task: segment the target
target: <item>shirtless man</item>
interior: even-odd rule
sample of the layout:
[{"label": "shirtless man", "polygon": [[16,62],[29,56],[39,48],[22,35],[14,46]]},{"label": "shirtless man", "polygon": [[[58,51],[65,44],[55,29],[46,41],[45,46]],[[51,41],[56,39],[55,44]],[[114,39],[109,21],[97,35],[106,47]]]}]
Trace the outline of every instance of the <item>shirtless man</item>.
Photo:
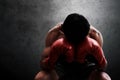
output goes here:
[{"label": "shirtless man", "polygon": [[[53,42],[62,37],[64,37],[64,34],[62,30],[62,23],[58,23],[58,24],[48,31],[46,38],[46,42],[45,43],[46,47],[50,47],[53,43]],[[103,46],[103,38],[101,34],[96,28],[91,25],[90,28],[90,30],[88,36],[94,39],[98,42],[101,47]]]},{"label": "shirtless man", "polygon": [[[62,23],[57,24],[56,26],[49,30],[48,34],[47,32],[46,40],[46,44],[45,42],[46,48],[45,48],[43,53],[42,56],[43,59],[49,55],[51,45],[57,40],[61,38],[65,37],[63,32],[62,29]],[[90,30],[88,35],[89,37],[94,39],[98,42],[101,47],[103,46],[103,39],[101,34],[97,29],[92,26],[90,26]],[[46,72],[44,70],[42,71],[41,71],[35,76],[35,80],[49,80],[49,79],[52,73],[52,76],[54,76],[54,80],[58,80],[58,77],[55,71],[51,72],[51,74]],[[102,79],[99,80],[111,80],[109,76],[108,77],[107,73],[103,72],[99,72],[93,71],[91,74],[90,79],[88,80],[97,80],[95,79],[94,79],[94,75],[98,76]],[[96,75],[96,73],[99,73],[99,75]]]}]

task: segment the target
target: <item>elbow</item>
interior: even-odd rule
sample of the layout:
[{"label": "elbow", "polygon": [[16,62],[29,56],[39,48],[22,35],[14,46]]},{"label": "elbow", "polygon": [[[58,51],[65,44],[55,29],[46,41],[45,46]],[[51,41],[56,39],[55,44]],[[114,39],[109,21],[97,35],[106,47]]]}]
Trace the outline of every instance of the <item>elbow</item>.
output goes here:
[{"label": "elbow", "polygon": [[105,60],[104,64],[104,68],[108,67],[107,66],[107,60]]},{"label": "elbow", "polygon": [[48,68],[48,59],[47,58],[40,61],[40,66],[42,70],[47,70]]},{"label": "elbow", "polygon": [[53,66],[49,63],[47,59],[46,60],[42,60],[40,63],[40,65],[41,69],[47,72],[49,72],[53,70]]},{"label": "elbow", "polygon": [[100,70],[104,71],[107,67],[107,61],[105,60],[100,64],[99,69]]}]

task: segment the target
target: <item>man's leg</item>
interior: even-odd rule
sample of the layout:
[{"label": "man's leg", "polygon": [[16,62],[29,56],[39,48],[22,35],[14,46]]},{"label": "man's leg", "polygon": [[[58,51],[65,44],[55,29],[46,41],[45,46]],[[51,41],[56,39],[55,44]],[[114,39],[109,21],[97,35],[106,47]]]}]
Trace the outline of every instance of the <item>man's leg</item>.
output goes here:
[{"label": "man's leg", "polygon": [[93,71],[90,75],[88,80],[111,80],[110,76],[105,72],[99,71]]},{"label": "man's leg", "polygon": [[49,77],[49,76],[45,71],[42,71],[38,72],[34,79],[35,80],[50,80]]},{"label": "man's leg", "polygon": [[38,72],[34,79],[35,80],[58,80],[58,76],[56,72],[54,70],[49,73],[46,73],[46,72],[42,70],[43,71]]}]

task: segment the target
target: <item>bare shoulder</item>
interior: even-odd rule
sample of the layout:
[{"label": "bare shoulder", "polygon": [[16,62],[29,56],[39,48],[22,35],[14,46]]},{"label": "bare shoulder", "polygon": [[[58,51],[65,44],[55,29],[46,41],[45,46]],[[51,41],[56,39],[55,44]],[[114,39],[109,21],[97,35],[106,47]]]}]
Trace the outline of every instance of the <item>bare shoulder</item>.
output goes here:
[{"label": "bare shoulder", "polygon": [[62,22],[59,23],[49,30],[48,33],[53,32],[57,30],[61,30]]},{"label": "bare shoulder", "polygon": [[91,31],[96,33],[100,33],[100,31],[98,29],[91,25],[90,28],[90,33]]},{"label": "bare shoulder", "polygon": [[61,25],[63,24],[60,23],[58,24],[49,30],[46,36],[46,44],[45,42],[46,46],[51,46],[55,40],[56,41],[59,37],[60,39],[61,34],[62,36],[63,34],[61,30]]},{"label": "bare shoulder", "polygon": [[91,25],[90,28],[90,32],[88,33],[93,33],[91,32],[98,34],[99,36],[100,34],[102,38],[102,35],[100,31],[98,29]]},{"label": "bare shoulder", "polygon": [[103,45],[103,37],[100,31],[96,28],[91,25],[90,27],[89,36],[90,37],[97,41],[102,48]]},{"label": "bare shoulder", "polygon": [[52,46],[57,46],[64,45],[64,38],[59,38],[61,39],[56,40],[53,44]]},{"label": "bare shoulder", "polygon": [[88,37],[88,41],[90,42],[91,46],[101,46],[99,44],[95,39]]}]

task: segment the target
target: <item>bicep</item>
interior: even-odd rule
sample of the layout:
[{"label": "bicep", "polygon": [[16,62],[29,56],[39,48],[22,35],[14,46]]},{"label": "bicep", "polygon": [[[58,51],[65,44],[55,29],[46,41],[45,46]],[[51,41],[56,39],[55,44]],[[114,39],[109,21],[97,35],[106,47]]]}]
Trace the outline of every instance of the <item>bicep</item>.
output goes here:
[{"label": "bicep", "polygon": [[46,57],[42,60],[44,68],[50,69],[50,70],[54,68],[55,64],[56,63],[59,56],[61,52],[61,49],[58,43],[58,45],[54,44],[56,45],[53,44],[50,48],[51,49],[47,51],[47,55],[44,55],[48,57]]},{"label": "bicep", "polygon": [[103,69],[106,67],[107,63],[105,56],[101,47],[97,46],[94,48],[93,54],[96,59],[98,62],[98,66]]},{"label": "bicep", "polygon": [[57,46],[55,47],[51,47],[51,49],[48,62],[49,62],[49,66],[52,68],[54,68],[55,64],[57,61],[59,57],[62,52],[61,53],[61,48]]},{"label": "bicep", "polygon": [[42,55],[41,53],[41,58],[43,59],[48,57],[50,53],[50,47],[46,47],[43,51]]},{"label": "bicep", "polygon": [[43,69],[47,69],[48,62],[50,51],[50,47],[46,47],[43,51],[41,55],[40,64],[41,68]]}]

